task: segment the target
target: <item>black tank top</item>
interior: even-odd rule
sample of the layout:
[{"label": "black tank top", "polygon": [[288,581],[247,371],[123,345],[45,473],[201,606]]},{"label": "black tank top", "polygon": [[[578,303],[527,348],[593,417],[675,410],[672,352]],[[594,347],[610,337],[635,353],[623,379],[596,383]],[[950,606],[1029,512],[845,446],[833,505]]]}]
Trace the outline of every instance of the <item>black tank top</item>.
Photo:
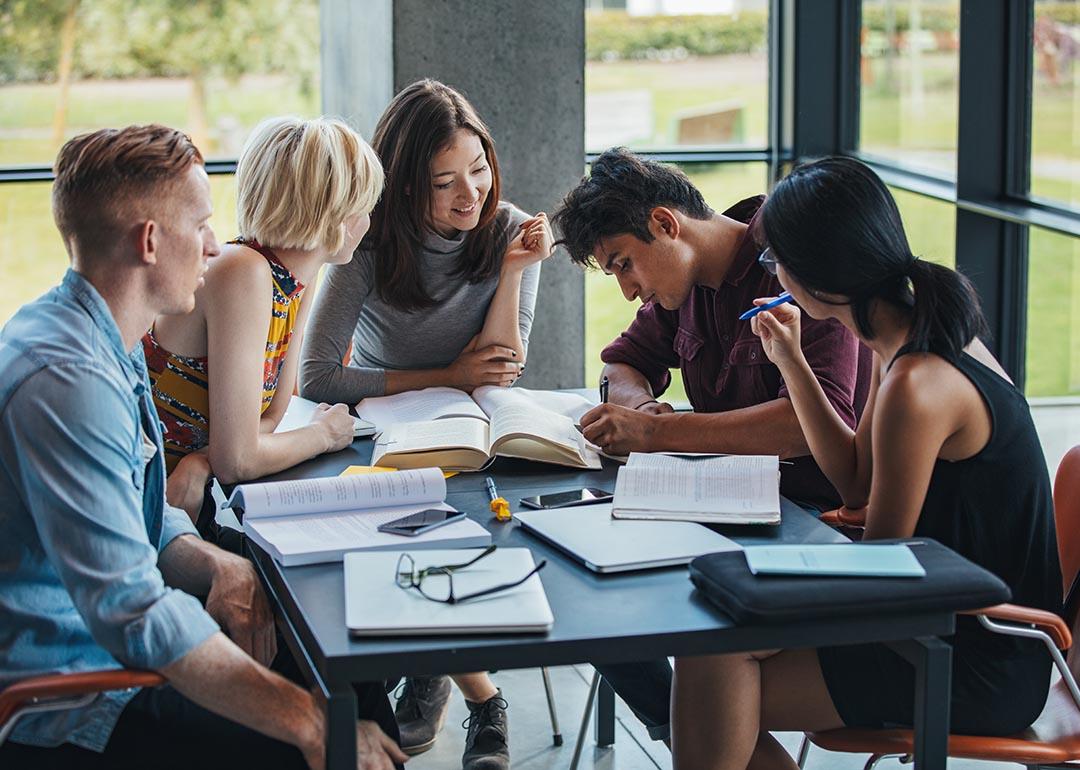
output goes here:
[{"label": "black tank top", "polygon": [[[1026,399],[1010,382],[965,352],[957,359],[945,358],[974,384],[988,408],[991,421],[991,437],[983,449],[969,459],[953,462],[937,459],[914,535],[931,537],[999,576],[1011,588],[1013,603],[1060,613],[1062,608],[1062,582],[1056,541],[1051,488],[1046,463]],[[1008,667],[1007,658],[1033,656],[1043,662],[1047,658],[1040,642],[992,634],[981,627],[973,617],[958,617],[955,652],[968,658],[975,669]],[[996,664],[985,657],[997,657]]]}]

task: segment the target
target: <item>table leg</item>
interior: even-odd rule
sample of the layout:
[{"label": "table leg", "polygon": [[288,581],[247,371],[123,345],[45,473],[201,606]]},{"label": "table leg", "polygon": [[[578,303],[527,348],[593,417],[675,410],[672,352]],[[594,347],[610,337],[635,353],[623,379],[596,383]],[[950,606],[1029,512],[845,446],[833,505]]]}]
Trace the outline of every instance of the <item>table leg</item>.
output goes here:
[{"label": "table leg", "polygon": [[352,688],[347,686],[341,691],[331,692],[326,701],[326,770],[355,770],[357,762],[356,728],[358,716],[357,696]]},{"label": "table leg", "polygon": [[914,665],[916,674],[914,711],[915,767],[919,770],[945,770],[949,730],[951,690],[951,646],[935,637],[924,637],[908,641],[889,643],[891,647]]},{"label": "table leg", "polygon": [[613,689],[607,681],[601,678],[597,694],[596,709],[596,722],[595,729],[597,746],[602,747],[612,746],[615,742],[615,694]]}]

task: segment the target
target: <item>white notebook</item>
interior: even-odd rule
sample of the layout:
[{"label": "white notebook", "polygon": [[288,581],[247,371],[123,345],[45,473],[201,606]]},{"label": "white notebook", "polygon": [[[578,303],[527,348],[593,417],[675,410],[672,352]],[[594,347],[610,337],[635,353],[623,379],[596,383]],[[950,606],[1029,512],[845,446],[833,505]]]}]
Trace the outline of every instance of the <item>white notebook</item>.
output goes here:
[{"label": "white notebook", "polygon": [[[518,586],[501,592],[452,605],[427,599],[415,588],[400,588],[395,581],[400,550],[391,552],[364,552],[347,554],[344,559],[346,624],[351,634],[363,636],[404,636],[450,634],[539,633],[549,631],[554,620],[541,580],[542,570]],[[520,579],[536,566],[528,548],[499,548],[474,565],[453,573],[454,593],[460,596]],[[404,550],[413,557],[417,571],[430,566],[463,563],[479,554],[477,549]],[[446,580],[441,575],[424,580]],[[446,589],[434,585],[432,592]]]},{"label": "white notebook", "polygon": [[702,554],[741,549],[738,544],[700,524],[670,521],[629,521],[612,519],[610,503],[561,509],[525,511],[514,514],[514,518],[528,531],[562,550],[594,572],[606,573],[684,565]]},{"label": "white notebook", "polygon": [[927,572],[906,544],[851,543],[847,544],[754,546],[744,548],[748,566],[752,574],[881,577],[924,577]]}]

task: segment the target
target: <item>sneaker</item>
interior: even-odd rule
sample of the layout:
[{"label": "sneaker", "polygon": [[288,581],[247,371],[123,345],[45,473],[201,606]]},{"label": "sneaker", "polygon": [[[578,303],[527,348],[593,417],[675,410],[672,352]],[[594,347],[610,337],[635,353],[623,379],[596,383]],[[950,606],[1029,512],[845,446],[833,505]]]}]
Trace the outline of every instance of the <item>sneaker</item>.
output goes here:
[{"label": "sneaker", "polygon": [[465,700],[471,715],[461,724],[467,729],[465,748],[462,759],[463,770],[509,770],[509,765],[507,704],[500,691],[484,703],[476,704]]},{"label": "sneaker", "polygon": [[419,754],[431,749],[446,717],[451,691],[451,685],[449,676],[439,676],[428,678],[407,678],[399,690],[398,700],[394,711],[400,734],[400,747],[408,756]]}]

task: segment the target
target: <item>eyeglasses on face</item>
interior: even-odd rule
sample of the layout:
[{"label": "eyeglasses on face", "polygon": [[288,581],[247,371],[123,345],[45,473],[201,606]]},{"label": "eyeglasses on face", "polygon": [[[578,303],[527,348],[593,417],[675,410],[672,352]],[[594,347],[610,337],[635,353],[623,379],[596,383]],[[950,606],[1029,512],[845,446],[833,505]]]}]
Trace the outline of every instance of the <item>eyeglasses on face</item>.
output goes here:
[{"label": "eyeglasses on face", "polygon": [[766,272],[773,276],[777,275],[777,261],[771,252],[771,247],[767,247],[760,254],[757,261]]},{"label": "eyeglasses on face", "polygon": [[417,570],[413,557],[407,553],[400,554],[395,571],[395,584],[403,590],[416,589],[425,599],[448,604],[454,604],[508,590],[522,584],[546,566],[546,560],[541,560],[536,566],[520,579],[463,595],[457,595],[454,588],[453,578],[454,574],[475,564],[496,550],[497,545],[490,545],[478,555],[469,561],[456,564],[432,566]]}]

